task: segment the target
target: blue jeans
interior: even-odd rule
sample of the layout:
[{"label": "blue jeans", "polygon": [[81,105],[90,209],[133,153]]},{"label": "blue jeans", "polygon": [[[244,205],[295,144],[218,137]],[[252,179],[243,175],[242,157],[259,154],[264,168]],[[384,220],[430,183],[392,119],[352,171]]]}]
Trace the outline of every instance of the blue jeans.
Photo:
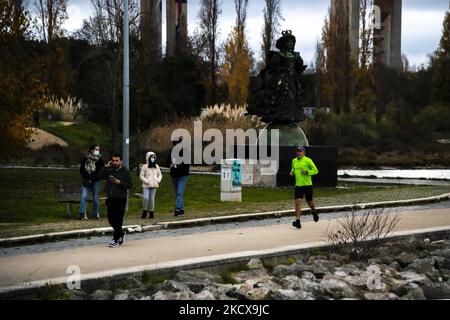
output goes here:
[{"label": "blue jeans", "polygon": [[188,176],[185,176],[181,177],[172,177],[172,180],[176,196],[175,209],[176,211],[184,210],[184,205],[183,201],[184,193],[188,178]]},{"label": "blue jeans", "polygon": [[93,218],[99,217],[100,213],[99,199],[100,187],[100,181],[98,181],[93,183],[91,187],[88,187],[82,186],[81,198],[79,212],[79,216],[83,218],[86,214],[87,203],[89,192],[92,192],[93,198]]}]

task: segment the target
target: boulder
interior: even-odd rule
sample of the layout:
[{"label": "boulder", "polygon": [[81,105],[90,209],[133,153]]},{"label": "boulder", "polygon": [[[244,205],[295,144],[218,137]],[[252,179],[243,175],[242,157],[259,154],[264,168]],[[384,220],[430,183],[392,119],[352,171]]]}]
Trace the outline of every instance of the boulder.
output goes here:
[{"label": "boulder", "polygon": [[338,266],[341,265],[337,262],[332,260],[317,260],[313,263],[313,267],[316,268],[321,268],[326,269],[329,273],[333,273]]},{"label": "boulder", "polygon": [[444,282],[449,281],[450,281],[450,269],[440,269],[439,272],[440,276],[442,277]]},{"label": "boulder", "polygon": [[314,299],[313,295],[307,292],[300,291],[288,290],[279,289],[279,290],[274,291],[276,292],[270,294],[268,298],[274,300],[314,300]]},{"label": "boulder", "polygon": [[250,300],[246,294],[240,292],[240,289],[242,285],[235,285],[235,286],[226,292],[226,296],[230,298],[230,299],[245,300]]},{"label": "boulder", "polygon": [[401,271],[402,267],[400,265],[397,261],[395,261],[390,264],[389,265],[390,268],[396,271]]},{"label": "boulder", "polygon": [[204,290],[197,294],[195,294],[194,298],[193,296],[193,300],[216,300],[216,299],[213,293],[208,290],[204,289],[206,290]]},{"label": "boulder", "polygon": [[320,286],[323,291],[325,295],[332,297],[334,299],[353,298],[357,298],[357,292],[347,283],[337,278],[328,276],[320,281]]},{"label": "boulder", "polygon": [[304,271],[302,274],[302,278],[305,279],[313,281],[316,281],[317,279],[314,275],[314,274],[308,271]]},{"label": "boulder", "polygon": [[92,294],[90,295],[89,299],[92,300],[110,300],[112,296],[112,292],[107,290],[97,290]]},{"label": "boulder", "polygon": [[279,265],[274,268],[272,274],[276,277],[283,278],[287,276],[292,275],[301,276],[302,270],[297,267],[300,265],[296,264],[294,264],[289,266],[285,265]]},{"label": "boulder", "polygon": [[405,296],[408,292],[407,286],[408,286],[406,282],[400,281],[399,281],[390,286],[390,291],[400,297]]},{"label": "boulder", "polygon": [[189,290],[187,291],[173,292],[159,291],[155,293],[152,297],[152,300],[191,300],[194,298],[195,294]]},{"label": "boulder", "polygon": [[238,290],[238,292],[245,296],[250,300],[263,300],[267,298],[269,294],[273,293],[277,290],[281,289],[281,286],[276,283],[269,278],[261,278],[257,279],[251,279],[242,284]]},{"label": "boulder", "polygon": [[407,290],[407,294],[402,297],[409,300],[426,300],[426,296],[424,294],[422,290],[417,284],[413,283],[409,283],[406,287]]},{"label": "boulder", "polygon": [[360,275],[363,271],[358,268],[355,264],[347,264],[340,267],[335,268],[335,271],[341,271],[346,273],[349,275]]},{"label": "boulder", "polygon": [[204,288],[212,283],[222,283],[222,279],[220,276],[211,274],[207,272],[198,270],[192,270],[188,271],[180,271],[175,275],[174,279],[178,282],[183,283],[189,287],[189,289],[195,293],[201,292]]},{"label": "boulder", "polygon": [[161,286],[160,285],[160,290],[165,291],[175,292],[186,291],[190,291],[189,286],[184,283],[172,280],[165,280]]},{"label": "boulder", "polygon": [[363,275],[355,276],[347,276],[344,278],[340,280],[342,280],[349,284],[350,284],[355,287],[360,289],[364,289],[364,290],[368,289],[369,277],[371,275],[367,274],[361,274]]},{"label": "boulder", "polygon": [[347,259],[346,257],[336,253],[331,253],[329,256],[329,260],[332,260],[338,262],[340,264],[346,264],[344,263],[348,260]]},{"label": "boulder", "polygon": [[424,275],[418,274],[414,272],[410,271],[406,271],[404,272],[399,272],[398,274],[405,282],[406,283],[414,283],[420,285],[428,284],[431,283],[430,279],[429,279]]},{"label": "boulder", "polygon": [[253,270],[245,271],[241,271],[233,274],[233,278],[234,278],[241,283],[242,283],[250,279],[257,278],[269,277],[269,275],[266,269],[251,269]]},{"label": "boulder", "polygon": [[435,268],[435,260],[432,258],[427,258],[425,259],[417,259],[407,266],[406,270],[408,270],[421,274],[423,274],[431,278],[435,276],[438,272]]},{"label": "boulder", "polygon": [[260,269],[265,269],[263,264],[261,260],[259,259],[251,259],[247,265],[247,268],[248,266],[249,270]]},{"label": "boulder", "polygon": [[312,266],[313,269],[312,272],[317,279],[322,279],[324,276],[329,275],[334,272],[334,271],[339,265],[340,264],[334,261],[319,260],[315,260]]},{"label": "boulder", "polygon": [[127,300],[129,298],[129,294],[127,293],[123,293],[119,294],[116,294],[113,299],[114,300],[122,301],[123,300]]},{"label": "boulder", "polygon": [[418,256],[411,253],[406,252],[402,252],[395,260],[397,262],[398,262],[401,267],[404,268],[408,266],[410,264],[415,260],[418,259]]},{"label": "boulder", "polygon": [[364,299],[369,300],[399,300],[399,298],[396,294],[390,293],[368,293],[364,294]]},{"label": "boulder", "polygon": [[283,289],[290,290],[307,292],[315,295],[319,295],[323,294],[323,290],[319,284],[313,281],[295,276],[287,276],[281,280],[281,284],[283,288]]},{"label": "boulder", "polygon": [[129,298],[130,294],[128,290],[116,290],[114,294],[113,300],[127,300]]},{"label": "boulder", "polygon": [[171,300],[169,296],[169,293],[167,292],[160,291],[156,292],[152,297],[152,300]]},{"label": "boulder", "polygon": [[325,259],[325,256],[321,255],[312,255],[314,256],[310,256],[307,260],[307,264],[312,264],[317,260],[321,260]]},{"label": "boulder", "polygon": [[[139,298],[139,297],[150,296],[151,296],[159,290],[159,286],[149,285],[145,288],[138,288],[132,289],[128,291],[129,297],[128,299],[131,300],[135,300]],[[117,291],[116,294],[118,293]]]},{"label": "boulder", "polygon": [[435,267],[437,267],[439,269],[450,269],[450,258],[435,256],[431,257],[435,260]]},{"label": "boulder", "polygon": [[422,287],[423,292],[426,298],[430,300],[445,299],[450,299],[450,285],[446,283],[434,283],[430,285],[426,285]]},{"label": "boulder", "polygon": [[236,286],[229,284],[212,284],[206,287],[205,287],[203,291],[208,291],[213,295],[216,300],[232,300],[233,298],[227,295],[229,294],[227,293],[236,291],[237,286]]},{"label": "boulder", "polygon": [[430,252],[431,255],[436,256],[448,258],[450,259],[450,248],[445,248],[447,249],[438,249]]}]

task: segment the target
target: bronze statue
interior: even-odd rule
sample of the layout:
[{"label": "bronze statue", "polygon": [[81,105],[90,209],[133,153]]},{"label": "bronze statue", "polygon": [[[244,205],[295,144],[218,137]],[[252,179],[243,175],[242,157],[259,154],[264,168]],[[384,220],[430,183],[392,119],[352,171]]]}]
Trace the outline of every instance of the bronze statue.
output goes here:
[{"label": "bronze statue", "polygon": [[292,31],[282,31],[282,36],[276,41],[276,47],[281,51],[270,51],[266,67],[260,72],[259,76],[251,79],[250,90],[247,112],[252,115],[260,116],[265,123],[293,123],[300,122],[306,119],[303,108],[306,106],[304,95],[300,82],[300,76],[306,68],[299,53],[294,51],[296,40],[295,36],[292,35]]}]

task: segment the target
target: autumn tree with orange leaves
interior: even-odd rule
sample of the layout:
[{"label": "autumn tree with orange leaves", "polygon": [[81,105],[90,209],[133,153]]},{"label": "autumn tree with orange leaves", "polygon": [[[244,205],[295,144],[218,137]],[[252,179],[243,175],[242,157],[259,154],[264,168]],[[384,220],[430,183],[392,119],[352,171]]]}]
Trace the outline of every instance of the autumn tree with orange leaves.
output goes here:
[{"label": "autumn tree with orange leaves", "polygon": [[31,124],[31,114],[42,106],[41,98],[46,86],[39,80],[39,66],[35,59],[34,55],[24,40],[28,37],[30,17],[21,0],[0,0],[0,57],[0,111],[0,156],[1,160],[11,160],[21,155],[25,143],[30,137],[32,133]]},{"label": "autumn tree with orange leaves", "polygon": [[248,0],[235,0],[236,17],[236,23],[225,45],[225,55],[224,62],[221,69],[220,75],[222,80],[226,86],[228,91],[228,97],[227,102],[231,105],[243,106],[246,102],[249,90],[249,82],[253,62],[252,55],[245,33],[245,29]]}]

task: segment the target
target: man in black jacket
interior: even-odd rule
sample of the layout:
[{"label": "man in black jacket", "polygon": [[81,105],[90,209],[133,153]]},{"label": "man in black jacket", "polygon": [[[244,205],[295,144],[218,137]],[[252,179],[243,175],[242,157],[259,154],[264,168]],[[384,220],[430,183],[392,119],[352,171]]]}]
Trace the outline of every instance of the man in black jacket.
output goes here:
[{"label": "man in black jacket", "polygon": [[89,148],[88,154],[84,157],[80,164],[80,174],[83,180],[82,184],[82,188],[81,199],[79,209],[79,220],[87,219],[86,214],[87,203],[89,192],[92,192],[93,198],[93,213],[92,215],[93,219],[98,219],[100,216],[99,195],[100,191],[100,179],[98,178],[98,174],[105,165],[101,157],[100,151],[100,147],[97,145],[91,145]]},{"label": "man in black jacket", "polygon": [[183,150],[181,150],[180,155],[180,159],[176,158],[172,158],[172,154],[173,148],[177,145],[182,142],[182,137],[177,141],[172,141],[173,147],[169,156],[167,160],[167,164],[170,169],[170,175],[171,175],[175,193],[175,204],[174,215],[175,217],[185,215],[184,206],[184,193],[186,185],[188,180],[190,165],[184,163],[181,157],[183,157]]},{"label": "man in black jacket", "polygon": [[125,235],[122,229],[124,216],[127,200],[128,191],[132,186],[131,174],[128,169],[123,166],[123,160],[121,154],[114,154],[111,161],[108,162],[107,166],[100,171],[99,178],[107,180],[106,181],[105,191],[107,195],[106,205],[107,207],[108,220],[114,231],[113,238],[109,244],[109,247],[116,247],[123,244]]}]

